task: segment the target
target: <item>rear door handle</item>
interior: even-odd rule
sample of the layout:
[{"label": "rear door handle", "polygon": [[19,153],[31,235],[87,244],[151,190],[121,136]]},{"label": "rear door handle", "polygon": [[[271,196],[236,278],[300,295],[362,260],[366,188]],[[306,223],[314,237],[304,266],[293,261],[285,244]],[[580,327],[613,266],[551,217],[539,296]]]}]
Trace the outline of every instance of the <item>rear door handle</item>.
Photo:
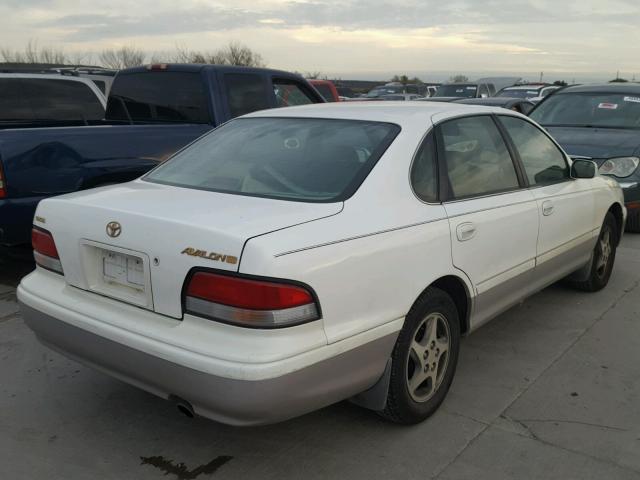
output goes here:
[{"label": "rear door handle", "polygon": [[552,201],[544,201],[542,205],[542,212],[544,216],[548,216],[552,214],[554,210],[554,205]]},{"label": "rear door handle", "polygon": [[460,242],[465,241],[472,239],[476,233],[476,226],[472,223],[462,223],[456,227],[457,238]]}]

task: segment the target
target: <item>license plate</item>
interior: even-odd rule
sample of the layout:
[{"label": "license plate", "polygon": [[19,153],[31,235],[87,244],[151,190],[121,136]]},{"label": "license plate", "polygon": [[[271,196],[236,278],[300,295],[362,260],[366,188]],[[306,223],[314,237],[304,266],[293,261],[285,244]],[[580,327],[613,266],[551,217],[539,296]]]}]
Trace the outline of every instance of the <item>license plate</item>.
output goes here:
[{"label": "license plate", "polygon": [[145,291],[145,285],[144,263],[142,258],[130,255],[104,250],[102,260],[103,268],[103,275],[105,282],[124,286],[132,288],[136,290]]}]

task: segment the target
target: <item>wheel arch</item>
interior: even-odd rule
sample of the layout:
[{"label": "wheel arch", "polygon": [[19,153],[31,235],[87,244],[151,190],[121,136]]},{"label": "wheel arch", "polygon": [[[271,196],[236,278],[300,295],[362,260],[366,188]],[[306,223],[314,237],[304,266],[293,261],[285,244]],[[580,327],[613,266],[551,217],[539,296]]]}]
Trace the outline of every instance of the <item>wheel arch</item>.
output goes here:
[{"label": "wheel arch", "polygon": [[616,202],[611,205],[607,212],[608,213],[612,213],[616,221],[617,233],[617,244],[619,244],[621,240],[625,227],[624,223],[623,210],[621,205]]},{"label": "wheel arch", "polygon": [[469,332],[470,328],[471,296],[467,284],[463,279],[456,275],[447,275],[439,278],[426,287],[420,294],[413,304],[425,293],[427,289],[434,287],[443,291],[449,295],[453,300],[459,315],[460,327],[460,334],[465,335]]}]

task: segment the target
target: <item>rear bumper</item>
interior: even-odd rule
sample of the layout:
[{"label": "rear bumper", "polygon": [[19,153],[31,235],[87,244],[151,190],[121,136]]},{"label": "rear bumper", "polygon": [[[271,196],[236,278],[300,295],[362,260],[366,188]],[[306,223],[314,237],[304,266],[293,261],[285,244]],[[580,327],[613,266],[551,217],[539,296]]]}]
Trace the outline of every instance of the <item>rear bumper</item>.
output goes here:
[{"label": "rear bumper", "polygon": [[11,246],[30,243],[30,235],[33,219],[37,205],[44,197],[28,197],[24,198],[18,198],[0,199],[0,245]]},{"label": "rear bumper", "polygon": [[[87,328],[83,328],[81,315],[44,302],[33,292],[20,285],[18,293],[23,318],[43,344],[71,358],[163,398],[175,396],[190,402],[196,413],[220,422],[235,425],[256,425],[273,423],[300,415],[351,397],[370,388],[382,375],[396,339],[397,332],[384,331],[367,341],[351,348],[346,345],[333,344],[322,347],[321,360],[310,363],[307,355],[296,355],[277,362],[231,365],[225,361],[225,368],[220,368],[220,361],[212,357],[200,359],[200,367],[196,368],[183,361],[174,346],[165,348],[158,343],[149,348],[148,339],[138,339],[129,332],[114,330],[112,326],[96,327],[95,318],[85,317]],[[141,309],[131,307],[132,314]]]}]

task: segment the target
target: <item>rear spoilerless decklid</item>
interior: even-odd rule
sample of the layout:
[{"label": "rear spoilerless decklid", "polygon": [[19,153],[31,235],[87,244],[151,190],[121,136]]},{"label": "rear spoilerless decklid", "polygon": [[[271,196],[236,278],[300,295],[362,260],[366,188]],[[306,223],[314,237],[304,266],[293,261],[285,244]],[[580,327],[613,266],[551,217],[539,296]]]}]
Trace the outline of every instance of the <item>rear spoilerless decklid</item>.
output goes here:
[{"label": "rear spoilerless decklid", "polygon": [[75,193],[46,200],[39,205],[35,223],[53,233],[68,284],[89,290],[177,318],[182,316],[181,293],[186,275],[194,267],[205,267],[238,272],[245,242],[255,236],[339,213],[343,203],[314,203],[294,202],[211,192],[135,181],[130,183]]}]

